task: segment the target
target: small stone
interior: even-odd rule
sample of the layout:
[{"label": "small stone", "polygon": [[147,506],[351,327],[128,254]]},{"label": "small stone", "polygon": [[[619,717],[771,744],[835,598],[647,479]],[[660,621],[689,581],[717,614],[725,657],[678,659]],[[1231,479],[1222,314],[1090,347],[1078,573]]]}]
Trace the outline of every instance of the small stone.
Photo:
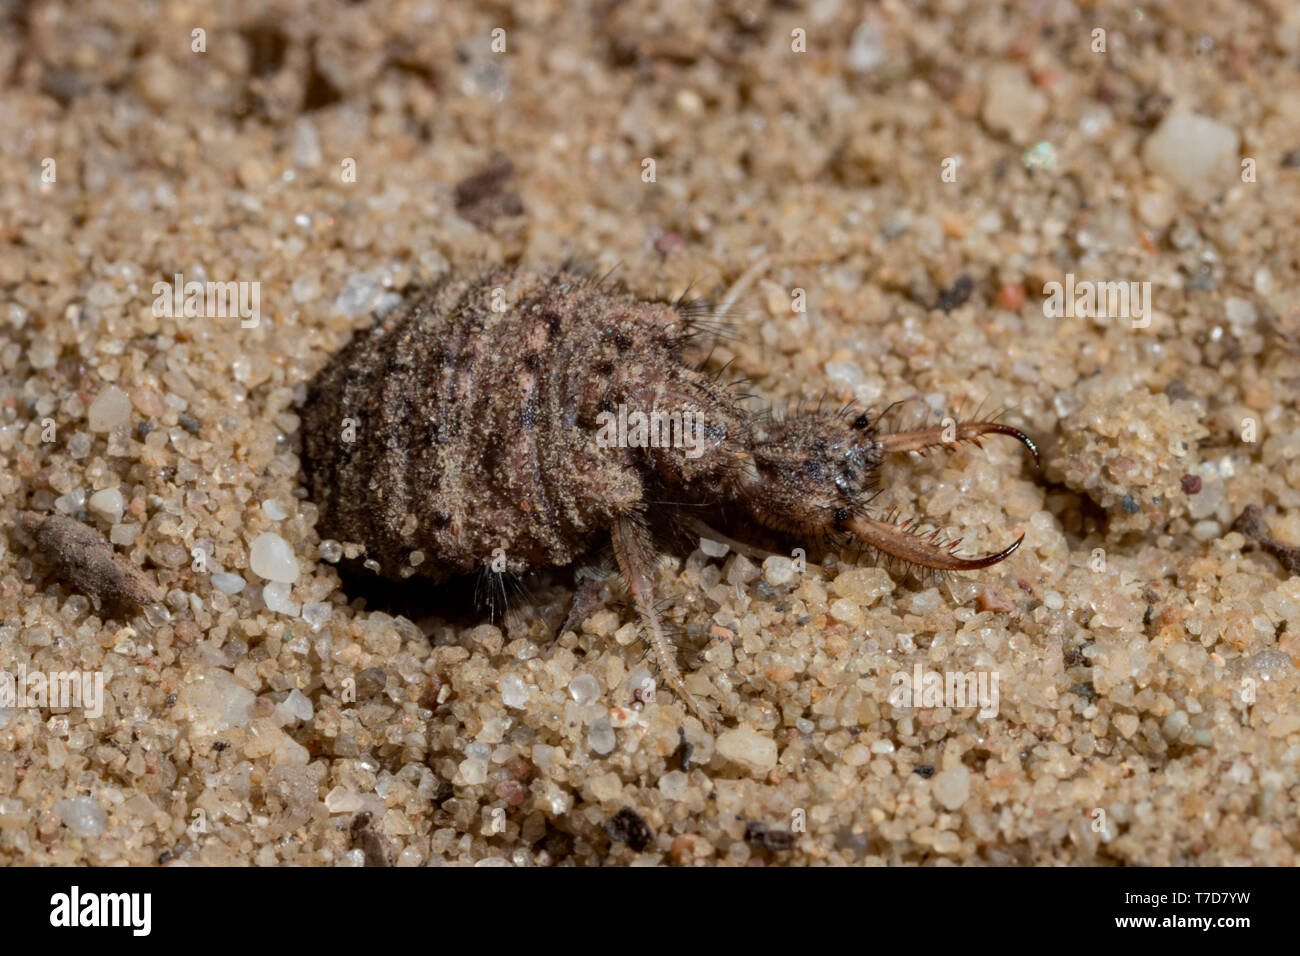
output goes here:
[{"label": "small stone", "polygon": [[308,602],[303,605],[302,612],[302,617],[311,627],[313,631],[319,631],[328,621],[332,612],[332,605],[327,602]]},{"label": "small stone", "polygon": [[1017,310],[1023,306],[1026,300],[1025,287],[1020,283],[1008,282],[999,287],[998,303],[1009,310]]},{"label": "small stone", "polygon": [[655,679],[649,670],[643,667],[638,667],[630,672],[628,676],[628,687],[636,700],[644,702],[653,701],[655,693]]},{"label": "small stone", "polygon": [[725,578],[728,584],[733,586],[743,586],[755,580],[759,575],[759,569],[747,558],[741,554],[737,554],[729,564]]},{"label": "small stone", "polygon": [[860,625],[863,619],[861,611],[858,605],[849,599],[842,598],[835,601],[830,605],[829,612],[833,619],[852,626]]},{"label": "small stone", "polygon": [[1229,297],[1224,301],[1225,316],[1228,322],[1240,333],[1246,331],[1256,323],[1257,313],[1255,307],[1250,301],[1236,297]]},{"label": "small stone", "polygon": [[862,607],[868,607],[885,595],[892,592],[894,583],[888,572],[881,568],[853,568],[842,572],[837,576],[833,584],[834,593]]},{"label": "small stone", "polygon": [[354,813],[360,811],[365,806],[360,795],[341,786],[335,786],[326,796],[324,802],[329,813]]},{"label": "small stone", "polygon": [[205,736],[233,728],[246,726],[252,718],[255,695],[229,672],[218,668],[208,668],[180,691],[178,704],[181,716],[191,724],[190,737]]},{"label": "small stone", "polygon": [[132,389],[130,396],[133,405],[140,414],[150,418],[157,418],[165,413],[165,405],[157,391],[146,386],[142,386]]},{"label": "small stone", "polygon": [[654,245],[657,252],[665,258],[680,249],[685,248],[686,244],[685,240],[676,232],[669,231],[661,234],[657,238]]},{"label": "small stone", "polygon": [[1044,94],[1034,87],[1022,66],[1004,63],[990,68],[985,86],[985,96],[981,112],[982,121],[994,131],[1008,134],[1018,145],[1028,143],[1048,108],[1048,101]]},{"label": "small stone", "polygon": [[240,593],[246,585],[245,579],[237,574],[222,571],[211,574],[211,582],[216,589],[227,595],[232,595]]},{"label": "small stone", "polygon": [[269,581],[291,584],[296,580],[299,574],[299,567],[291,546],[280,535],[269,532],[263,532],[254,539],[249,552],[249,564],[254,573]]},{"label": "small stone", "polygon": [[280,705],[280,709],[286,714],[298,721],[306,722],[312,719],[314,712],[313,702],[295,687]]},{"label": "small stone", "polygon": [[119,523],[112,526],[109,535],[110,542],[115,545],[128,547],[133,544],[141,526],[133,523]]},{"label": "small stone", "polygon": [[863,373],[858,365],[852,362],[827,362],[824,367],[827,378],[832,381],[841,382],[851,389],[862,383],[864,379]]},{"label": "small stone", "polygon": [[769,851],[775,852],[788,851],[794,848],[795,842],[794,834],[790,831],[757,821],[748,821],[746,825],[745,836],[746,841]]},{"label": "small stone", "polygon": [[955,833],[951,831],[940,831],[935,838],[933,845],[936,852],[946,855],[953,855],[960,849],[961,843],[961,838]]},{"label": "small stone", "polygon": [[131,409],[131,403],[125,393],[115,386],[108,386],[99,393],[88,409],[88,424],[91,432],[102,433],[108,432],[117,427],[126,425],[129,421]]},{"label": "small stone", "polygon": [[76,432],[68,439],[67,446],[68,454],[75,459],[82,459],[88,455],[92,446],[92,442],[89,436],[83,432]]},{"label": "small stone", "polygon": [[110,524],[115,524],[120,521],[125,509],[125,501],[120,490],[116,488],[100,490],[91,495],[87,503],[90,513]]},{"label": "small stone", "polygon": [[976,599],[977,610],[982,612],[991,611],[1002,613],[1009,613],[1015,610],[1014,603],[1000,590],[986,587],[981,589]]},{"label": "small stone", "polygon": [[580,706],[585,706],[594,703],[600,699],[602,691],[599,682],[592,676],[588,674],[579,674],[573,678],[568,687],[569,692],[575,702]]},{"label": "small stone", "polygon": [[502,676],[498,683],[504,705],[509,708],[522,709],[527,705],[530,695],[528,687],[519,675],[513,673],[509,673]]},{"label": "small stone", "polygon": [[343,550],[340,543],[332,539],[326,539],[321,541],[318,547],[318,554],[321,560],[331,563],[336,563],[343,558]]},{"label": "small stone", "polygon": [[771,738],[748,729],[733,729],[723,732],[716,740],[716,752],[726,759],[741,765],[757,775],[769,772],[776,764],[778,754],[776,741]]},{"label": "small stone", "polygon": [[594,752],[603,755],[612,752],[616,744],[616,735],[613,727],[607,718],[601,717],[592,722],[587,732],[587,743]]},{"label": "small stone", "polygon": [[482,758],[470,757],[460,763],[458,769],[459,784],[472,786],[485,783],[487,779],[487,761]]},{"label": "small stone", "polygon": [[1130,714],[1121,714],[1113,717],[1113,722],[1122,735],[1126,738],[1130,738],[1136,733],[1140,726],[1140,720],[1136,715]]},{"label": "small stone", "polygon": [[879,27],[871,22],[862,22],[855,28],[850,41],[847,60],[850,70],[861,73],[870,73],[885,63],[887,56],[883,36]]},{"label": "small stone", "polygon": [[1202,489],[1202,479],[1200,475],[1188,473],[1182,476],[1180,480],[1180,485],[1185,494],[1192,495],[1199,494]]},{"label": "small stone", "polygon": [[266,164],[255,157],[250,156],[241,161],[236,168],[236,178],[245,189],[258,190],[264,187],[270,179],[271,171]]},{"label": "small stone", "polygon": [[1225,191],[1233,183],[1239,143],[1238,133],[1233,129],[1212,119],[1192,113],[1184,108],[1174,110],[1166,116],[1143,144],[1141,151],[1143,162],[1149,170],[1194,195],[1206,196]]},{"label": "small stone", "polygon": [[28,359],[34,370],[40,370],[50,368],[57,362],[59,353],[57,346],[47,341],[38,339],[28,348]]},{"label": "small stone", "polygon": [[356,273],[348,279],[335,302],[336,307],[345,318],[353,318],[371,311],[384,291],[379,280],[367,273]]},{"label": "small stone", "polygon": [[617,628],[619,619],[616,613],[608,609],[601,609],[587,618],[583,625],[583,630],[602,638],[611,636]]},{"label": "small stone", "polygon": [[176,90],[185,82],[180,73],[163,53],[155,51],[143,57],[131,75],[131,86],[152,109],[160,113],[176,103]]},{"label": "small stone", "polygon": [[294,165],[300,168],[310,168],[319,165],[322,159],[320,140],[314,125],[309,119],[299,118],[294,124],[291,141],[291,152]]},{"label": "small stone", "polygon": [[1197,540],[1203,542],[1213,541],[1222,536],[1223,532],[1222,527],[1218,521],[1208,519],[1195,522],[1191,529],[1192,536]]},{"label": "small stone", "polygon": [[658,782],[658,788],[665,798],[671,800],[680,800],[685,794],[689,781],[688,775],[681,771],[671,771],[662,775]]},{"label": "small stone", "polygon": [[55,500],[55,509],[68,516],[74,515],[85,506],[85,490],[80,488],[59,497]]},{"label": "small stone", "polygon": [[1161,726],[1161,735],[1168,741],[1172,742],[1178,739],[1189,724],[1188,714],[1182,710],[1175,710],[1164,719]]},{"label": "small stone", "polygon": [[931,784],[934,797],[942,806],[951,811],[959,809],[969,797],[971,789],[970,772],[963,763],[941,772],[934,777]]},{"label": "small stone", "polygon": [[387,670],[380,667],[369,667],[361,670],[357,675],[357,693],[358,699],[367,699],[379,695],[386,689],[388,682]]},{"label": "small stone", "polygon": [[643,817],[629,807],[624,807],[607,822],[606,829],[611,839],[625,844],[635,852],[641,852],[654,840],[654,833]]},{"label": "small stone", "polygon": [[1162,230],[1168,227],[1177,214],[1178,207],[1175,195],[1170,188],[1152,188],[1140,192],[1137,197],[1137,209],[1139,217],[1145,224],[1153,228]]},{"label": "small stone", "polygon": [[590,782],[591,793],[595,800],[602,802],[612,801],[622,796],[622,782],[617,774],[611,771],[593,776]]},{"label": "small stone", "polygon": [[778,586],[789,583],[795,575],[795,563],[790,559],[776,554],[765,559],[763,565],[763,573],[764,579],[769,585]]},{"label": "small stone", "polygon": [[300,610],[300,604],[291,600],[291,586],[285,583],[277,582],[271,582],[264,586],[262,592],[263,600],[269,610],[292,617],[297,617]]},{"label": "small stone", "polygon": [[283,520],[288,516],[283,506],[276,499],[269,499],[261,503],[261,507],[264,514],[270,519],[274,521]]},{"label": "small stone", "polygon": [[107,812],[91,797],[85,795],[57,801],[52,809],[66,827],[75,835],[81,837],[94,837],[104,833],[107,823]]},{"label": "small stone", "polygon": [[729,552],[729,547],[727,544],[703,537],[701,537],[699,546],[701,551],[706,555],[713,558],[720,558],[725,556]]}]

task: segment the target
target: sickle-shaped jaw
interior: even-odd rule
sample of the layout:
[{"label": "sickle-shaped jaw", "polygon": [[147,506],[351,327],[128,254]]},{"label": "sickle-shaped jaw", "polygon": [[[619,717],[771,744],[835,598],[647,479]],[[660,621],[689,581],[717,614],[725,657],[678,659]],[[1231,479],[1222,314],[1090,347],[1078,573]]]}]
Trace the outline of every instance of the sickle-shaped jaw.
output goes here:
[{"label": "sickle-shaped jaw", "polygon": [[928,536],[919,536],[903,527],[859,514],[848,522],[848,528],[857,538],[884,553],[922,567],[945,571],[965,571],[978,570],[999,563],[1016,551],[1025,538],[1024,534],[1009,546],[998,553],[978,558],[960,558],[952,552],[961,542],[944,545],[937,543],[938,531]]},{"label": "sickle-shaped jaw", "polygon": [[1035,466],[1039,466],[1039,451],[1034,441],[1021,431],[1009,425],[987,421],[975,421],[946,426],[942,425],[917,430],[879,435],[877,439],[883,453],[889,454],[913,451],[922,451],[936,447],[953,448],[957,443],[967,441],[978,445],[980,437],[986,434],[1003,434],[1014,438],[1024,444],[1033,456]]},{"label": "sickle-shaped jaw", "polygon": [[[978,558],[960,558],[953,553],[960,541],[945,545],[939,541],[939,531],[929,535],[917,535],[907,528],[861,515],[850,521],[850,528],[857,537],[884,553],[926,568],[948,571],[965,571],[982,569],[998,563],[1013,554],[1024,540],[1024,534],[1001,552]],[[1023,432],[1011,426],[989,421],[973,421],[881,435],[877,438],[881,452],[887,454],[915,451],[921,452],[936,447],[951,449],[959,442],[971,442],[978,445],[982,436],[988,434],[1000,434],[1012,437],[1021,442],[1031,453],[1036,467],[1039,463],[1039,452],[1035,443]]]}]

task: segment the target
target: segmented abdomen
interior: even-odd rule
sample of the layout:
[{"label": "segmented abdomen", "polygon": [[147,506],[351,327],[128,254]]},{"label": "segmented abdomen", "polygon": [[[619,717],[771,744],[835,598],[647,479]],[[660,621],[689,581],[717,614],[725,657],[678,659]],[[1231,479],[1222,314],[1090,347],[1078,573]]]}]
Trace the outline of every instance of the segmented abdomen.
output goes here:
[{"label": "segmented abdomen", "polygon": [[605,340],[601,321],[592,312],[596,294],[608,309],[608,296],[585,277],[499,271],[475,279],[446,281],[354,338],[312,381],[303,415],[304,465],[320,513],[320,536],[363,544],[383,575],[399,579],[413,573],[438,579],[491,565],[496,556],[515,574],[536,566],[568,564],[589,546],[591,532],[608,528],[614,516],[641,497],[640,481],[621,449],[597,448],[591,426],[611,383],[592,369],[607,368],[619,345]]}]

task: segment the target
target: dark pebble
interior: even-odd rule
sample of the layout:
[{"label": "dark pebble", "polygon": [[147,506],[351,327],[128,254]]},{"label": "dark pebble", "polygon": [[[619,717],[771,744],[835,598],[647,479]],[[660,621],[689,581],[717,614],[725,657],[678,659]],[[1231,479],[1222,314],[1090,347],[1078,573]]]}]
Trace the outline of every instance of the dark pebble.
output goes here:
[{"label": "dark pebble", "polygon": [[745,841],[770,851],[787,851],[793,849],[795,842],[794,834],[786,830],[774,827],[764,823],[749,820],[746,824]]},{"label": "dark pebble", "polygon": [[387,683],[387,676],[384,669],[376,667],[364,669],[358,673],[356,685],[356,692],[359,700],[371,698],[383,691]]},{"label": "dark pebble", "polygon": [[1064,655],[1064,665],[1067,667],[1073,667],[1078,666],[1087,667],[1092,666],[1082,649],[1088,645],[1081,646],[1067,650]]},{"label": "dark pebble", "polygon": [[964,303],[969,299],[974,287],[974,282],[970,275],[964,274],[958,278],[950,289],[941,292],[935,308],[948,312]]},{"label": "dark pebble", "polygon": [[476,173],[460,181],[454,189],[454,200],[457,213],[483,231],[490,231],[493,223],[497,218],[521,216],[525,211],[520,196],[508,188],[515,177],[515,169],[512,162],[502,153],[497,152],[491,156],[486,166]]},{"label": "dark pebble", "polygon": [[608,834],[612,840],[626,844],[634,851],[639,852],[645,849],[653,839],[653,832],[643,818],[629,807],[623,807],[606,824]]}]

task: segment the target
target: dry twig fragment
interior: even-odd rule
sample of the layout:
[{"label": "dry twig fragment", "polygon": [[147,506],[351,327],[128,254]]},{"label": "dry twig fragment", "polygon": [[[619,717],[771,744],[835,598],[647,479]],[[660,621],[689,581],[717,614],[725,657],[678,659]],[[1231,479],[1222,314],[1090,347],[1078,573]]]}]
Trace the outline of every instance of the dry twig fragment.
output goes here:
[{"label": "dry twig fragment", "polygon": [[77,589],[90,597],[97,611],[102,600],[126,600],[143,607],[163,600],[159,590],[138,567],[116,551],[104,536],[93,528],[67,517],[55,515],[46,516],[31,512],[23,512],[19,519],[23,528],[34,537],[41,550],[54,561],[63,577]]},{"label": "dry twig fragment", "polygon": [[1245,509],[1232,526],[1232,530],[1238,531],[1249,540],[1253,541],[1263,550],[1278,560],[1290,575],[1300,574],[1300,547],[1293,547],[1285,545],[1270,535],[1262,520],[1262,509],[1256,505],[1249,505]]}]

